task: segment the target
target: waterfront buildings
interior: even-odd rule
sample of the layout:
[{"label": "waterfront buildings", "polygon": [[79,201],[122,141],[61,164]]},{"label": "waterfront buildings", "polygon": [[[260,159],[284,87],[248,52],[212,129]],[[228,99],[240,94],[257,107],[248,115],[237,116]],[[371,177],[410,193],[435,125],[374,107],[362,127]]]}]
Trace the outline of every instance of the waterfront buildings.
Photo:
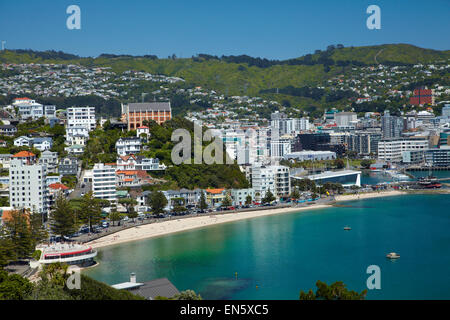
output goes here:
[{"label": "waterfront buildings", "polygon": [[13,160],[11,160],[9,172],[10,181],[9,184],[9,189],[10,205],[17,209],[29,209],[46,215],[49,209],[47,200],[48,194],[48,189],[46,184],[47,170],[46,166],[44,165],[35,164],[35,160],[29,161],[30,157],[24,157],[15,155]]},{"label": "waterfront buildings", "polygon": [[425,160],[428,165],[435,167],[450,167],[450,146],[442,146],[439,148],[435,148],[425,151]]},{"label": "waterfront buildings", "polygon": [[92,183],[93,197],[103,199],[109,200],[112,204],[117,202],[116,187],[116,171],[114,166],[111,166],[100,163],[94,165],[93,172]]},{"label": "waterfront buildings", "polygon": [[128,130],[135,130],[143,125],[145,121],[153,120],[160,124],[164,123],[165,121],[170,120],[172,116],[171,111],[171,107],[170,102],[151,102],[147,103],[136,103],[122,104],[122,121],[128,123]]},{"label": "waterfront buildings", "polygon": [[241,205],[245,205],[246,203],[247,197],[250,196],[253,202],[255,198],[255,192],[253,188],[249,188],[245,189],[231,189],[230,193],[232,200],[233,206]]},{"label": "waterfront buildings", "polygon": [[274,196],[278,199],[286,197],[290,194],[290,187],[291,189],[289,174],[289,167],[279,165],[263,166],[256,164],[251,167],[251,175],[252,187],[254,191],[255,195],[255,199],[258,203],[265,197],[266,193],[270,190]]},{"label": "waterfront buildings", "polygon": [[73,243],[53,243],[48,245],[40,245],[36,247],[36,250],[40,250],[41,254],[38,260],[30,262],[30,266],[33,268],[39,267],[41,265],[45,265],[53,263],[62,263],[71,265],[88,266],[94,263],[94,258],[98,252],[91,247],[86,245]]},{"label": "waterfront buildings", "polygon": [[215,189],[206,189],[205,191],[206,197],[206,203],[211,207],[217,207],[221,205],[226,196],[226,189],[222,188],[217,188]]},{"label": "waterfront buildings", "polygon": [[384,140],[380,140],[378,144],[378,159],[381,160],[391,162],[401,162],[403,158],[402,156],[402,152],[407,151],[424,151],[428,149],[429,145],[428,140],[424,139],[388,139]]}]

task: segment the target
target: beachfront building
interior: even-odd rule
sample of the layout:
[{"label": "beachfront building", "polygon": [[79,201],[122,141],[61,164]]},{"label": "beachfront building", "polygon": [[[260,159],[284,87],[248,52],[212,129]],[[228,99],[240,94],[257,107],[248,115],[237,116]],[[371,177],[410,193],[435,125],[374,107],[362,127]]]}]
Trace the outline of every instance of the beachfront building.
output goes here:
[{"label": "beachfront building", "polygon": [[217,188],[215,189],[207,189],[205,190],[206,196],[206,203],[211,207],[219,207],[222,203],[226,196],[226,190],[223,188]]},{"label": "beachfront building", "polygon": [[91,247],[83,244],[69,243],[53,243],[51,244],[40,245],[36,247],[36,250],[40,250],[41,252],[40,258],[36,261],[31,261],[30,265],[33,269],[42,265],[47,265],[53,263],[62,263],[70,265],[87,266],[94,264],[94,259],[98,252]]},{"label": "beachfront building", "polygon": [[122,122],[128,123],[128,130],[135,130],[143,125],[145,121],[153,120],[160,124],[164,123],[166,121],[171,119],[171,107],[170,102],[151,102],[147,103],[136,103],[122,104]]},{"label": "beachfront building", "polygon": [[117,140],[115,145],[117,152],[118,155],[123,156],[140,153],[142,145],[141,139],[137,137],[123,137],[118,140]]},{"label": "beachfront building", "polygon": [[402,152],[409,151],[426,151],[429,146],[428,140],[424,139],[386,139],[384,140],[380,140],[378,144],[378,159],[383,161],[392,162],[401,162],[403,158],[402,156]]},{"label": "beachfront building", "polygon": [[[95,107],[73,107],[67,109],[67,128],[74,128],[85,127],[89,131],[94,130],[96,127],[95,111]],[[67,135],[67,130],[66,133]]]},{"label": "beachfront building", "polygon": [[255,192],[253,188],[249,188],[245,189],[231,189],[230,196],[231,194],[232,202],[233,206],[241,205],[245,205],[247,197],[250,196],[253,202],[255,198]]},{"label": "beachfront building", "polygon": [[174,208],[174,206],[181,203],[184,207],[193,207],[197,205],[200,199],[202,191],[201,189],[197,189],[191,190],[183,188],[179,190],[172,190],[162,191],[166,198],[168,202],[167,209],[170,210]]},{"label": "beachfront building", "polygon": [[116,170],[114,166],[106,165],[102,163],[98,163],[94,165],[93,172],[92,183],[93,197],[103,199],[109,200],[112,204],[117,202],[116,187]]},{"label": "beachfront building", "polygon": [[22,157],[15,155],[10,164],[9,175],[9,191],[10,205],[16,209],[26,209],[35,210],[42,214],[47,214],[49,208],[47,199],[48,195],[48,188],[46,184],[47,172],[46,165],[40,165],[35,163],[35,159],[29,161],[30,157]]},{"label": "beachfront building", "polygon": [[256,202],[260,202],[265,197],[266,193],[270,190],[274,196],[278,199],[286,197],[290,194],[290,188],[289,167],[277,165],[266,166],[254,165],[251,170],[251,175],[252,187],[254,191],[255,197]]},{"label": "beachfront building", "polygon": [[410,150],[408,151],[404,151],[400,154],[402,154],[402,163],[409,164],[420,164],[424,162],[425,156],[425,152],[422,150]]}]

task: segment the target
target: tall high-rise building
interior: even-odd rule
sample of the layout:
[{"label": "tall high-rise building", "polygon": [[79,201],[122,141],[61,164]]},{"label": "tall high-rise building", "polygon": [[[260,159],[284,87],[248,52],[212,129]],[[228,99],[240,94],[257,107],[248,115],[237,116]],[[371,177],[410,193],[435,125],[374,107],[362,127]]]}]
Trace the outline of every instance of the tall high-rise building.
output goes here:
[{"label": "tall high-rise building", "polygon": [[404,122],[402,118],[401,117],[391,116],[389,110],[386,110],[381,118],[382,131],[383,139],[397,138],[400,137],[402,132],[404,128]]},{"label": "tall high-rise building", "polygon": [[100,163],[94,164],[93,173],[92,183],[93,197],[108,200],[112,203],[117,203],[116,186],[116,170],[114,166],[111,166]]},{"label": "tall high-rise building", "polygon": [[10,200],[10,205],[16,209],[20,209],[24,208],[37,211],[42,214],[47,214],[49,209],[48,202],[48,189],[46,184],[47,170],[46,165],[40,165],[26,158],[16,157],[11,160],[9,172],[10,178],[9,192]]},{"label": "tall high-rise building", "polygon": [[268,166],[264,166],[254,165],[251,169],[251,175],[252,187],[255,193],[255,200],[259,202],[265,197],[267,192],[270,190],[274,196],[278,199],[282,197],[288,197],[291,191],[290,179],[289,172],[289,167],[277,165]]}]

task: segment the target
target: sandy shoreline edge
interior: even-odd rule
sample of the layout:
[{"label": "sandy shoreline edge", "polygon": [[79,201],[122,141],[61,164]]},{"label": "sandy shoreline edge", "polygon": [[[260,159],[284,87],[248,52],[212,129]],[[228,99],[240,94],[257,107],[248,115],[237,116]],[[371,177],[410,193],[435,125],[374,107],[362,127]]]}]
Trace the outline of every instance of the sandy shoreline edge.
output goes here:
[{"label": "sandy shoreline edge", "polygon": [[[191,230],[214,225],[248,219],[277,214],[281,214],[333,207],[332,205],[324,204],[313,204],[307,207],[295,207],[281,208],[269,210],[261,210],[223,214],[215,214],[208,216],[193,217],[182,219],[178,219],[156,223],[138,226],[128,229],[88,242],[93,248],[98,248],[120,244],[127,242],[136,241],[156,237],[167,235],[179,232]],[[388,191],[386,192],[378,192],[355,195],[340,195],[335,197],[336,202],[359,200],[380,197],[404,195],[409,193],[400,191]]]}]

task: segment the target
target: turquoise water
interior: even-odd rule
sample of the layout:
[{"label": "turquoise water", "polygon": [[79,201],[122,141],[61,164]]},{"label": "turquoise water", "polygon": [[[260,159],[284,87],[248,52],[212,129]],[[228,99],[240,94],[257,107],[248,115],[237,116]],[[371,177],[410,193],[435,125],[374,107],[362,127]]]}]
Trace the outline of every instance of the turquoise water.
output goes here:
[{"label": "turquoise water", "polygon": [[[439,178],[449,178],[450,176],[450,171],[432,171],[431,174],[436,177]],[[407,172],[415,176],[416,177],[422,177],[427,176],[429,175],[429,171],[411,171]]]},{"label": "turquoise water", "polygon": [[[142,241],[128,243],[100,249],[98,259],[100,266],[86,271],[88,275],[110,284],[128,281],[130,272],[136,272],[138,282],[166,276],[179,290],[192,289],[208,299],[298,299],[299,291],[313,288],[317,280],[329,282],[342,281],[351,289],[360,291],[366,288],[366,270],[369,265],[378,265],[381,269],[381,290],[370,290],[367,299],[450,299],[450,210],[450,195],[409,195],[347,202],[345,207],[337,207],[264,217],[234,222]],[[396,261],[387,260],[385,255],[393,250],[402,256]],[[345,225],[351,226],[351,231],[342,230]],[[238,272],[237,280],[234,272]]]}]

